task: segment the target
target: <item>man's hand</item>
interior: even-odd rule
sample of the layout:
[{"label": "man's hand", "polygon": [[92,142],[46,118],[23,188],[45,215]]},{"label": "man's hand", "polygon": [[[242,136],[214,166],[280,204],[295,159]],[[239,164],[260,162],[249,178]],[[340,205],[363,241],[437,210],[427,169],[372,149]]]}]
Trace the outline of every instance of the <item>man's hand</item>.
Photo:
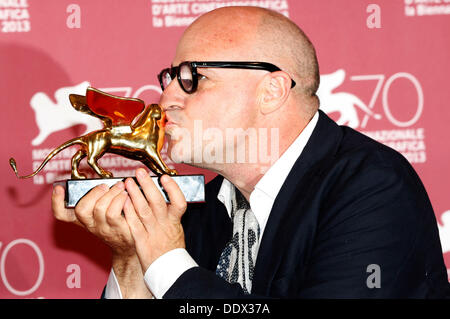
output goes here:
[{"label": "man's hand", "polygon": [[186,209],[187,204],[184,196],[177,184],[167,175],[161,176],[161,183],[169,197],[170,203],[166,203],[164,198],[146,171],[140,168],[136,172],[136,176],[144,194],[141,191],[133,179],[126,179],[125,184],[130,199],[125,202],[124,209],[125,216],[131,231],[136,247],[136,251],[139,258],[144,274],[147,269],[158,257],[171,250],[178,248],[185,248],[184,233],[181,223],[181,218]]},{"label": "man's hand", "polygon": [[107,185],[100,185],[94,188],[80,200],[74,209],[69,209],[65,208],[64,199],[65,194],[64,189],[60,186],[55,186],[52,198],[52,207],[55,218],[59,220],[76,224],[86,229],[104,241],[112,249],[112,265],[117,280],[124,298],[150,298],[152,295],[145,285],[140,263],[136,253],[133,239],[128,225],[122,213],[125,201],[128,197],[123,182],[119,182],[110,189]]},{"label": "man's hand", "polygon": [[121,213],[128,195],[125,191],[124,182],[119,182],[110,189],[107,185],[100,185],[94,188],[80,200],[74,209],[67,209],[64,205],[64,191],[62,187],[58,186],[55,187],[52,198],[52,207],[54,215],[56,219],[77,224],[85,228],[105,242],[112,249],[113,255],[126,256],[135,255],[134,242],[125,219]]}]

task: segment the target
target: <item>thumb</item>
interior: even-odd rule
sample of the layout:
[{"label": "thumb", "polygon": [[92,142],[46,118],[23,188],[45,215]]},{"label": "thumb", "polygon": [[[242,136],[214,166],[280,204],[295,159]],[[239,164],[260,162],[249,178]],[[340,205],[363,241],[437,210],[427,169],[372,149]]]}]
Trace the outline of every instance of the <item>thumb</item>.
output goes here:
[{"label": "thumb", "polygon": [[181,190],[175,181],[171,177],[167,175],[163,175],[160,179],[161,183],[169,198],[170,203],[168,205],[168,212],[169,218],[175,221],[180,221],[182,217],[186,210],[187,206],[186,200]]},{"label": "thumb", "polygon": [[74,209],[69,209],[65,207],[65,189],[61,186],[58,185],[54,187],[52,197],[51,204],[54,217],[58,220],[66,222],[70,222],[82,227],[84,226],[78,219],[75,214]]}]

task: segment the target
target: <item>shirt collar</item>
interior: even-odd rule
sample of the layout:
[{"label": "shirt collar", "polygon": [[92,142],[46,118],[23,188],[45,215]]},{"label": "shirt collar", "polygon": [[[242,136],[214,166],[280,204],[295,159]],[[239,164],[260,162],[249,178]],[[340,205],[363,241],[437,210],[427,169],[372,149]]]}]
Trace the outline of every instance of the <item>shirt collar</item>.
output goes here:
[{"label": "shirt collar", "polygon": [[255,188],[263,192],[274,201],[290,171],[298,158],[301,154],[311,135],[317,123],[319,112],[316,112],[312,119],[304,129],[294,141],[275,163],[272,165],[255,186]]},{"label": "shirt collar", "polygon": [[[262,235],[269,215],[275,200],[282,186],[295,162],[301,154],[311,135],[318,121],[319,112],[316,112],[312,119],[295,140],[281,156],[267,171],[258,182],[250,195],[250,206],[259,224]],[[224,178],[217,197],[225,206],[230,217],[232,208],[231,200],[234,193],[234,186],[231,182]]]}]

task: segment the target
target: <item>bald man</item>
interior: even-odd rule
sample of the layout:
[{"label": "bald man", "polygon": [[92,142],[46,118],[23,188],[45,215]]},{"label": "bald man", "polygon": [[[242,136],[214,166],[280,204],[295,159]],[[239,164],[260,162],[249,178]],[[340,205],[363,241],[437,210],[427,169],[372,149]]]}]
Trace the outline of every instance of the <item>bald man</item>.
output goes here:
[{"label": "bald man", "polygon": [[[219,175],[206,186],[206,204],[188,206],[178,187],[168,175],[161,176],[161,182],[171,201],[167,205],[147,173],[141,169],[135,171],[142,193],[131,178],[110,188],[100,185],[83,198],[74,210],[64,209],[62,188],[56,187],[52,199],[55,218],[81,225],[104,240],[113,251],[112,270],[103,295],[107,298],[255,298],[261,297],[292,298],[367,298],[444,297],[449,289],[434,213],[422,184],[411,166],[400,154],[347,127],[339,127],[320,110],[316,93],[319,83],[319,69],[314,48],[304,33],[292,21],[277,13],[256,7],[228,7],[215,10],[200,17],[186,30],[178,44],[172,66],[158,74],[163,91],[160,102],[167,115],[166,133],[169,141],[168,155],[178,162],[208,169]],[[253,156],[252,142],[264,140],[267,136],[267,143],[279,146],[270,161]],[[212,137],[225,136],[230,129],[257,133],[257,140],[251,140],[251,133],[239,138],[219,140]],[[198,150],[212,149],[211,156],[198,156]],[[236,153],[244,148],[245,160],[236,160]],[[200,133],[202,145],[194,136]]]}]

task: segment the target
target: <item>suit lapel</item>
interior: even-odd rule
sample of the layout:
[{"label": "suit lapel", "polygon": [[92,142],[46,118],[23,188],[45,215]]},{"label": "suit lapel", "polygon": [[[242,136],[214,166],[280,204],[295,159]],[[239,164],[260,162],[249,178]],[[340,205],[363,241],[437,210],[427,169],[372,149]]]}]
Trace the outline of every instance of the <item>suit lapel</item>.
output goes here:
[{"label": "suit lapel", "polygon": [[321,171],[331,162],[342,137],[342,133],[340,129],[326,114],[319,110],[319,120],[307,144],[291,170],[275,200],[261,242],[255,267],[254,284],[252,292],[257,293],[268,294],[270,287],[283,259],[283,255],[289,245],[301,245],[305,243],[292,243],[293,234],[297,231],[299,226],[307,216],[307,212],[300,210],[307,200],[300,191],[309,189],[318,179]]}]

